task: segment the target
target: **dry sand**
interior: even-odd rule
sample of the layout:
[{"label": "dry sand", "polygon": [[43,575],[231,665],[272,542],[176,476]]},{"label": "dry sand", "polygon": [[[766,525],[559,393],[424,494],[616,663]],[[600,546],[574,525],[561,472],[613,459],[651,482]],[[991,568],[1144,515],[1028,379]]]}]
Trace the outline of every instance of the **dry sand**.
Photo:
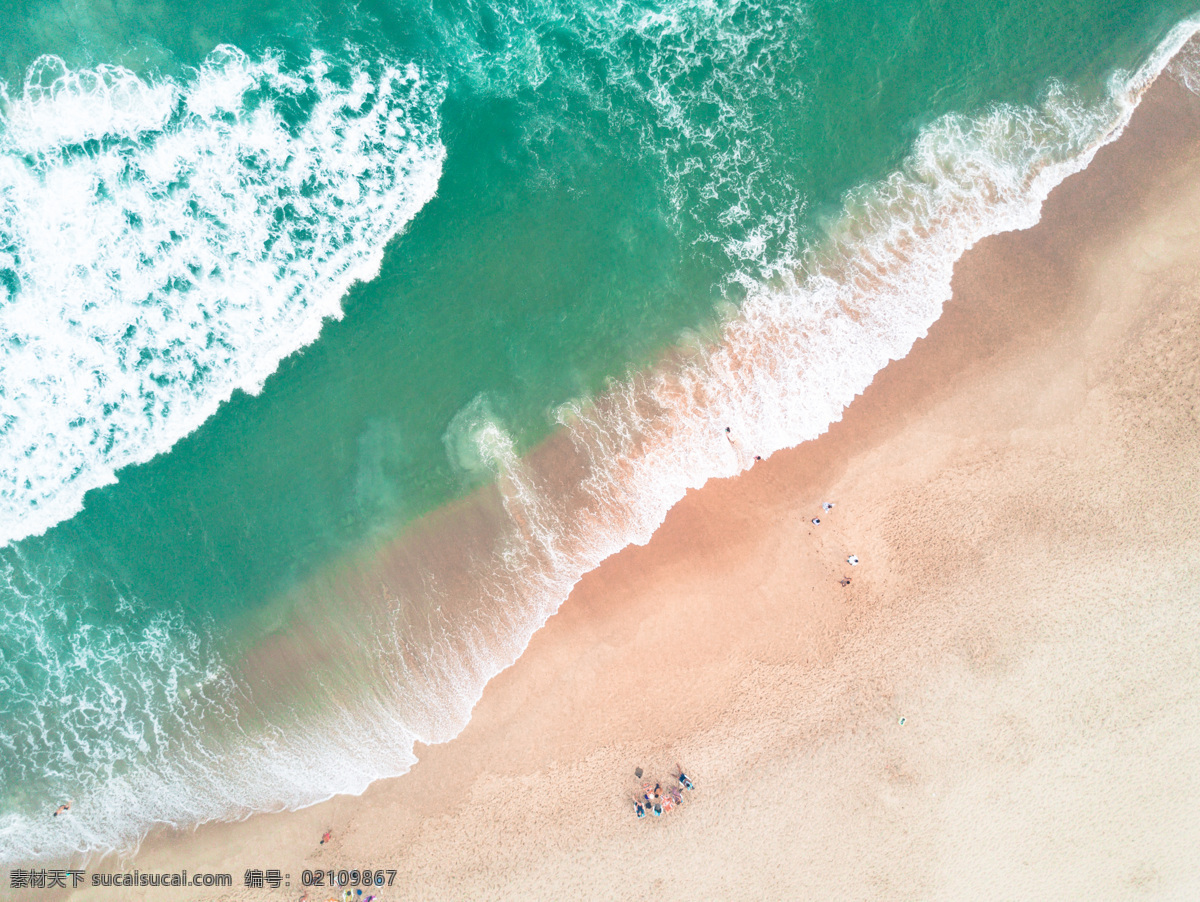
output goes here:
[{"label": "dry sand", "polygon": [[[1200,316],[1200,100],[1164,79],[1151,91],[1126,134],[1053,194],[1036,229],[987,239],[960,262],[946,313],[907,358],[888,367],[825,436],[687,496],[646,547],[627,549],[587,576],[514,667],[492,680],[464,733],[449,744],[424,749],[412,773],[306,810],[153,837],[125,869],[232,872],[236,890],[78,892],[74,899],[299,899],[301,868],[395,868],[398,879],[378,899],[787,899],[1200,898]],[[633,817],[634,767],[664,780],[679,761],[697,783],[682,807],[659,819]],[[245,868],[279,868],[291,877],[291,889],[240,889]],[[310,889],[312,902],[337,895]]]}]

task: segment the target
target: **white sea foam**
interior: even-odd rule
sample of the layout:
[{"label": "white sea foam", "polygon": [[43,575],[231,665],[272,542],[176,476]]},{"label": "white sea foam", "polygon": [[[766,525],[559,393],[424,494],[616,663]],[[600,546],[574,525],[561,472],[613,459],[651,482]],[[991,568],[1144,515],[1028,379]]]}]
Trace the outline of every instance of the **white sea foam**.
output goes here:
[{"label": "white sea foam", "polygon": [[255,393],[284,357],[316,339],[324,318],[341,316],[339,301],[351,284],[377,274],[384,247],[434,194],[444,155],[436,119],[441,90],[415,68],[357,58],[336,61],[318,53],[291,69],[281,54],[252,59],[233,47],[221,47],[188,80],[145,79],[115,65],[75,71],[49,56],[32,66],[20,96],[0,92],[0,543],[38,533],[78,511],[85,491],[114,481],[116,470],[163,452],[203,422],[236,388]]},{"label": "white sea foam", "polygon": [[1200,41],[1189,41],[1184,46],[1172,59],[1166,71],[1187,89],[1193,93],[1200,94]]},{"label": "white sea foam", "polygon": [[[726,257],[752,270],[765,260],[797,247],[799,218],[806,200],[780,118],[805,115],[800,105],[806,89],[802,61],[809,25],[807,4],[769,4],[754,0],[668,0],[653,9],[619,0],[578,4],[536,0],[520,10],[500,4],[487,32],[497,37],[482,45],[453,36],[457,51],[467,57],[456,61],[483,93],[536,91],[549,79],[557,92],[524,125],[526,139],[553,178],[564,130],[573,130],[582,108],[604,117],[620,153],[645,156],[659,175],[666,217],[696,252],[712,254],[724,268]],[[563,53],[563,36],[580,50]],[[530,29],[530,17],[541,25]]]}]

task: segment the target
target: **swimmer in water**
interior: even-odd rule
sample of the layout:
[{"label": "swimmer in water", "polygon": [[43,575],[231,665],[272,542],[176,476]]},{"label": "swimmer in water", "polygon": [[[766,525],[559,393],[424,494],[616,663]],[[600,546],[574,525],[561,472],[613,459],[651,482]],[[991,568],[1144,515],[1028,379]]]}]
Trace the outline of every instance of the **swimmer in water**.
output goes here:
[{"label": "swimmer in water", "polygon": [[60,805],[53,815],[55,817],[59,816],[62,813],[69,811],[73,802],[69,801],[66,804]]}]

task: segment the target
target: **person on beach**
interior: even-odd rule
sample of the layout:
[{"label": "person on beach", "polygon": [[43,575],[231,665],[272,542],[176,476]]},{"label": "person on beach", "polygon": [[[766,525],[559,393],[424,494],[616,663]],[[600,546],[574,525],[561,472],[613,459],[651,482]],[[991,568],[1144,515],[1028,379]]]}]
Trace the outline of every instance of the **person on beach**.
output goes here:
[{"label": "person on beach", "polygon": [[69,801],[68,802],[59,806],[53,814],[54,818],[58,816],[62,813],[69,811],[73,802]]},{"label": "person on beach", "polygon": [[822,505],[823,510],[827,512],[831,511],[835,504],[828,502],[824,502]]},{"label": "person on beach", "polygon": [[636,815],[639,820],[645,817],[645,808],[641,801],[635,801],[635,805]]},{"label": "person on beach", "polygon": [[657,802],[653,805],[652,812],[655,817],[661,817],[663,813],[662,806]]},{"label": "person on beach", "polygon": [[811,522],[815,525],[819,525],[821,521],[820,520],[820,519],[814,517]]},{"label": "person on beach", "polygon": [[859,564],[859,560],[856,555],[851,554],[847,559],[847,562],[853,566],[857,566]]},{"label": "person on beach", "polygon": [[690,790],[694,789],[694,785],[682,770],[680,768],[679,781],[683,788]]},{"label": "person on beach", "polygon": [[851,578],[847,577],[843,577],[839,582],[842,587],[848,586],[851,582]]},{"label": "person on beach", "polygon": [[327,830],[323,835],[320,841],[320,844],[324,844],[328,843],[331,839],[331,830]]}]

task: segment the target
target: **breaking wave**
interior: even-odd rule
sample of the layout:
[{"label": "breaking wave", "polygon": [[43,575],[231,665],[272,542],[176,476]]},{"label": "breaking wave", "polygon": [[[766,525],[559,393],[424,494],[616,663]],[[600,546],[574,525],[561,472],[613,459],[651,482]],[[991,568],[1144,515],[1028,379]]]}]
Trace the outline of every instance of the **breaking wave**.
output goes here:
[{"label": "breaking wave", "polygon": [[425,80],[417,67],[365,59],[350,50],[342,60],[315,51],[306,61],[269,53],[257,59],[226,45],[215,50],[188,80],[145,79],[114,65],[73,71],[56,57],[42,57],[32,66],[18,96],[0,84],[0,543],[37,534],[79,511],[86,491],[113,482],[118,468],[149,460],[195,429],[236,389],[255,393],[284,357],[317,339],[324,318],[341,316],[340,300],[353,282],[371,279],[378,271],[385,246],[435,193],[445,152],[438,136],[437,110],[443,88]]}]

